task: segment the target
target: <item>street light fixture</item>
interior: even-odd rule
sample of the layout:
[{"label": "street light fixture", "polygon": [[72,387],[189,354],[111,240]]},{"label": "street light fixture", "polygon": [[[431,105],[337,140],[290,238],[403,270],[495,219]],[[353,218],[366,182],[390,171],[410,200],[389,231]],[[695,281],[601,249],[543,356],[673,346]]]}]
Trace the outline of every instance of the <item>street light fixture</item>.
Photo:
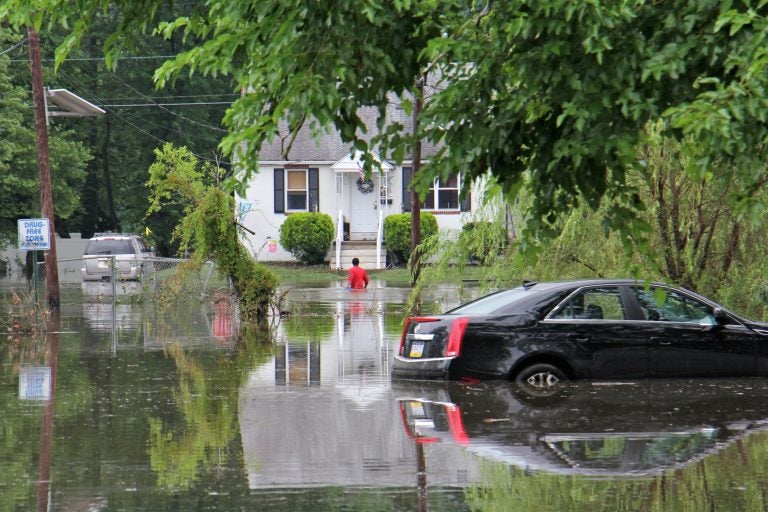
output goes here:
[{"label": "street light fixture", "polygon": [[[48,125],[49,118],[54,116],[69,117],[77,117],[96,116],[105,114],[104,110],[71,92],[65,89],[53,89],[45,88],[45,99],[46,121]],[[54,110],[49,108],[51,103],[59,108]]]}]

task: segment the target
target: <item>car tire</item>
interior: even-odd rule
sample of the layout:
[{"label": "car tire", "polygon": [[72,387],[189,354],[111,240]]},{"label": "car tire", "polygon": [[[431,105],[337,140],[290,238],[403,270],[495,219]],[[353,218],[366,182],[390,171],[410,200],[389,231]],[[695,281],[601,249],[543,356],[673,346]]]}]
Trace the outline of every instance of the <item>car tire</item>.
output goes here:
[{"label": "car tire", "polygon": [[530,389],[539,389],[544,390],[558,385],[558,384],[569,380],[568,376],[563,370],[556,366],[548,363],[535,363],[522,369],[514,379],[518,384]]}]

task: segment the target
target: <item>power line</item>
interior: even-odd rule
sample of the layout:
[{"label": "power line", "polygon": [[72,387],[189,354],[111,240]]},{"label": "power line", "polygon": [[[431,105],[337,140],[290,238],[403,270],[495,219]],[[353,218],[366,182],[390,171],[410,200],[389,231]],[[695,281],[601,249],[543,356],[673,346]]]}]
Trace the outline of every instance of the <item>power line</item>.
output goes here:
[{"label": "power line", "polygon": [[152,102],[154,103],[134,104],[103,104],[100,106],[119,107],[156,107],[179,106],[218,105],[230,105],[234,102],[228,101],[224,101],[220,102],[194,102],[172,103],[160,103]]},{"label": "power line", "polygon": [[[167,127],[158,125],[147,120],[136,116],[115,111],[110,109],[106,104],[104,109],[113,114],[123,122],[136,130],[153,139],[163,144],[170,142],[149,132],[126,119],[126,115],[137,118],[144,123],[153,124],[164,130],[172,131],[184,135],[188,135],[187,133]],[[212,159],[196,153],[192,153],[195,157],[201,160],[217,164],[232,165],[230,161],[223,161],[216,159]],[[65,73],[59,72],[60,75],[69,82],[73,89],[84,90],[74,80]],[[89,96],[95,100],[103,103],[103,99],[92,93]]]},{"label": "power line", "polygon": [[[186,117],[171,110],[157,104],[161,108],[165,110],[169,113],[180,118],[197,125],[210,129],[224,133],[228,133],[226,130],[203,123]],[[111,74],[127,87],[146,99],[152,99],[128,83],[115,73],[111,71]]]},{"label": "power line", "polygon": [[[1,52],[0,51],[0,56],[4,55],[8,53],[21,46],[27,42],[27,38],[25,38],[20,41],[14,45],[7,49]],[[28,59],[24,59],[25,62],[28,62]]]},{"label": "power line", "polygon": [[[208,94],[186,95],[175,95],[153,96],[149,96],[153,100],[165,100],[175,98],[196,98],[219,97],[240,97],[240,94],[232,93],[221,93],[217,94]],[[144,97],[119,97],[115,98],[108,98],[103,101],[130,101],[135,100],[144,99]]]},{"label": "power line", "polygon": [[[177,55],[151,55],[147,56],[123,56],[119,57],[119,61],[144,60],[173,59],[177,57]],[[87,61],[105,61],[106,57],[68,57],[62,62]],[[55,59],[50,58],[48,59],[40,59],[44,62],[55,62]],[[10,62],[21,62],[26,61],[23,59],[11,59]]]}]

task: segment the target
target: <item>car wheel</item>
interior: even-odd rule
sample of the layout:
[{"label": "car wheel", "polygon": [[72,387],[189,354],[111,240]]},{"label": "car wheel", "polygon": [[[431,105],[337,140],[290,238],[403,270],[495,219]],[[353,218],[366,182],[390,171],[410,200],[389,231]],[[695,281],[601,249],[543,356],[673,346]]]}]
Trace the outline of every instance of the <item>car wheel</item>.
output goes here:
[{"label": "car wheel", "polygon": [[517,375],[515,379],[517,383],[530,388],[541,389],[551,388],[559,383],[569,380],[567,375],[561,369],[554,365],[546,363],[537,363],[522,369]]}]

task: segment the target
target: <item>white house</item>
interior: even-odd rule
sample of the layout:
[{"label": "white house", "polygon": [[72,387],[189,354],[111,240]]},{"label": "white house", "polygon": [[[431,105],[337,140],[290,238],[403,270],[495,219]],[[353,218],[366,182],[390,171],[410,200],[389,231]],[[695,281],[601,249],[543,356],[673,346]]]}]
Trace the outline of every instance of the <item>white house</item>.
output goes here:
[{"label": "white house", "polygon": [[[253,233],[245,235],[244,242],[259,261],[292,261],[293,256],[279,245],[280,227],[287,216],[297,212],[322,212],[330,215],[334,222],[336,234],[328,259],[332,268],[347,268],[353,256],[358,256],[364,268],[386,268],[386,249],[383,245],[383,220],[388,215],[411,211],[411,196],[408,188],[412,174],[411,160],[399,165],[381,155],[372,153],[380,166],[367,181],[361,176],[362,164],[357,154],[351,153],[349,145],[342,142],[337,132],[325,133],[312,137],[309,127],[304,126],[290,147],[287,160],[283,155],[283,142],[288,139],[286,131],[261,148],[257,171],[247,189],[245,197],[237,197],[237,213],[241,224]],[[436,180],[421,206],[422,210],[431,212],[436,216],[439,228],[460,228],[473,207],[470,193],[461,201],[460,169],[457,174],[446,180]],[[393,116],[409,130],[412,125],[410,117],[395,105],[388,115]],[[376,111],[372,108],[360,114],[368,126],[375,127]],[[426,161],[434,152],[434,146],[423,144],[422,159]]]}]

